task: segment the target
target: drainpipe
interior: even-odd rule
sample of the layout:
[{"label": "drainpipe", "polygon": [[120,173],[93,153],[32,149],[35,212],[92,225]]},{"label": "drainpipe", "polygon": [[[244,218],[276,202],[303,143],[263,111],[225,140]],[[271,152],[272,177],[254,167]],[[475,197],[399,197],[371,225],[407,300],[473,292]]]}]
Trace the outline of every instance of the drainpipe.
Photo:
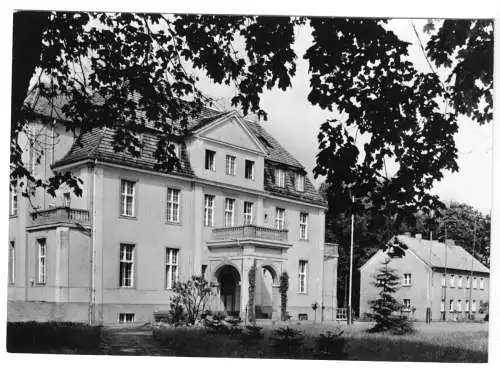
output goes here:
[{"label": "drainpipe", "polygon": [[95,299],[96,301],[95,292],[95,257],[96,253],[95,248],[95,215],[94,211],[95,207],[95,161],[89,166],[91,178],[89,193],[91,224],[90,252],[90,279],[89,302],[89,322],[90,326],[95,324]]}]

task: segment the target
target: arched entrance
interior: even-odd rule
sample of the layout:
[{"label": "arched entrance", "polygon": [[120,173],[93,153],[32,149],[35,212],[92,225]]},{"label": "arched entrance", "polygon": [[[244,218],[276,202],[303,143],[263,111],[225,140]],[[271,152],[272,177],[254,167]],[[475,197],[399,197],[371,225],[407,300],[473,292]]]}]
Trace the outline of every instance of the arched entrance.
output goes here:
[{"label": "arched entrance", "polygon": [[257,318],[272,318],[273,308],[274,307],[273,302],[277,299],[275,289],[277,278],[276,272],[274,270],[272,266],[264,265],[257,270],[256,281],[256,289],[255,306]]},{"label": "arched entrance", "polygon": [[225,265],[218,270],[216,275],[219,285],[219,290],[220,298],[223,310],[228,314],[234,316],[239,316],[240,308],[240,275],[236,268],[230,265]]}]

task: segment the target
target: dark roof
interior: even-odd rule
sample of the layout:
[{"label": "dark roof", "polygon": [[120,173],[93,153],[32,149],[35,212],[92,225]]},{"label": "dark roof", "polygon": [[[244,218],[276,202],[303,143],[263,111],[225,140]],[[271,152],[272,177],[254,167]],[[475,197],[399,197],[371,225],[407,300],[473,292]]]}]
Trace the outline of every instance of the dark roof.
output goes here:
[{"label": "dark roof", "polygon": [[430,267],[443,268],[446,266],[448,269],[452,269],[470,271],[472,267],[474,272],[489,273],[489,269],[486,267],[463,248],[457,245],[453,245],[446,247],[445,243],[417,238],[404,235],[398,235],[397,238],[402,242]]},{"label": "dark roof", "polygon": [[[310,202],[324,206],[325,202],[307,177],[305,176],[304,192],[296,192],[294,172],[306,173],[303,166],[271,135],[258,123],[244,119],[243,122],[262,144],[267,153],[265,160],[264,189],[274,195]],[[95,159],[112,163],[152,170],[157,162],[153,154],[156,147],[156,140],[153,123],[146,122],[146,127],[152,130],[143,134],[143,149],[140,157],[134,157],[128,151],[120,152],[115,152],[113,148],[113,140],[114,130],[110,128],[96,128],[80,135],[66,155],[53,165],[57,167],[85,160]],[[218,111],[206,106],[197,118],[189,121],[186,129],[189,134],[204,127],[230,113]],[[180,167],[171,173],[191,177],[195,176],[190,163],[184,143],[180,143],[181,154]],[[274,180],[274,170],[276,166],[287,168],[286,175],[286,184],[284,188],[276,186]],[[35,108],[39,115],[50,116],[53,109],[47,100],[39,99]],[[52,117],[67,121],[60,108],[65,104],[65,99],[59,98],[54,101],[57,113]],[[138,117],[143,119],[144,115],[139,113]]]}]

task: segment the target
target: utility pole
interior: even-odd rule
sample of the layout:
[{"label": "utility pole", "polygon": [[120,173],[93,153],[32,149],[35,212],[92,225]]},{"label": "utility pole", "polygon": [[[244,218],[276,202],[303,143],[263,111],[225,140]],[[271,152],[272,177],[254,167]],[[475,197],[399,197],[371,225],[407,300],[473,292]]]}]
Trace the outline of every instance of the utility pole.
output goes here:
[{"label": "utility pole", "polygon": [[351,232],[350,257],[349,280],[349,291],[348,312],[348,325],[352,324],[352,279],[353,257],[354,235],[354,196],[352,196],[352,200],[351,221]]}]

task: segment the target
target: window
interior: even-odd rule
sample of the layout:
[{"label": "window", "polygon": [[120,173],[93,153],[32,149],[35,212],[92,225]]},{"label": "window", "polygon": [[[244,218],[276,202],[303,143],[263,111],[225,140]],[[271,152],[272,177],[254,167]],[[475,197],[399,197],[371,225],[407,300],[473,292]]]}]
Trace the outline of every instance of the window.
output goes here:
[{"label": "window", "polygon": [[213,171],[215,171],[215,152],[210,150],[206,150],[205,157],[205,169]]},{"label": "window", "polygon": [[454,311],[454,300],[452,299],[450,299],[449,304],[449,311],[452,312]]},{"label": "window", "polygon": [[244,225],[251,225],[253,222],[253,204],[254,203],[245,201],[244,204]]},{"label": "window", "polygon": [[276,212],[275,225],[276,229],[280,229],[281,230],[285,228],[285,209],[281,208],[276,208]]},{"label": "window", "polygon": [[136,182],[125,180],[121,180],[121,202],[120,213],[122,216],[126,216],[133,217],[135,214],[135,190]]},{"label": "window", "polygon": [[474,277],[472,283],[473,289],[477,289],[477,277]]},{"label": "window", "polygon": [[441,312],[444,312],[445,310],[445,304],[444,300],[441,300],[440,309]]},{"label": "window", "polygon": [[484,279],[482,278],[480,278],[479,284],[479,288],[482,290],[484,290]]},{"label": "window", "polygon": [[300,174],[296,174],[296,187],[297,191],[303,192],[304,190],[304,175]]},{"label": "window", "polygon": [[172,289],[178,280],[178,257],[179,249],[166,248],[166,289]]},{"label": "window", "polygon": [[70,208],[71,204],[71,196],[70,192],[65,192],[63,195],[63,206],[67,208]]},{"label": "window", "polygon": [[472,306],[471,308],[472,312],[476,312],[476,300],[472,300]]},{"label": "window", "polygon": [[120,244],[120,287],[134,287],[134,254],[135,246],[131,244]]},{"label": "window", "polygon": [[458,277],[457,286],[458,288],[462,288],[463,279],[462,276],[460,276]]},{"label": "window", "polygon": [[203,264],[201,267],[201,275],[204,279],[206,273],[207,267],[207,265]]},{"label": "window", "polygon": [[45,284],[46,282],[46,275],[47,255],[46,240],[44,239],[38,239],[37,242],[37,252],[38,262],[37,260],[38,266],[37,268],[38,272],[38,284]]},{"label": "window", "polygon": [[446,287],[446,275],[443,274],[442,277],[441,285],[442,287]]},{"label": "window", "polygon": [[180,190],[176,189],[168,188],[167,191],[167,214],[166,216],[167,222],[174,223],[180,223]]},{"label": "window", "polygon": [[308,214],[306,213],[300,213],[299,218],[299,239],[302,240],[307,240],[308,238]]},{"label": "window", "polygon": [[231,155],[226,155],[226,174],[229,175],[234,176],[235,174],[236,161],[236,157]]},{"label": "window", "polygon": [[255,165],[254,161],[248,160],[246,160],[245,163],[245,178],[248,179],[254,180],[254,175],[255,177],[254,170]]},{"label": "window", "polygon": [[465,303],[465,311],[469,312],[470,308],[469,300],[466,300]]},{"label": "window", "polygon": [[177,143],[171,143],[172,149],[178,159],[180,160],[181,156],[180,149],[180,145]]},{"label": "window", "polygon": [[133,323],[135,320],[135,314],[133,313],[119,313],[119,323]]},{"label": "window", "polygon": [[410,311],[411,309],[411,300],[409,299],[403,299],[403,311]]},{"label": "window", "polygon": [[11,190],[10,195],[10,216],[17,216],[18,210],[18,198],[16,190]]},{"label": "window", "polygon": [[283,169],[277,168],[275,171],[275,184],[279,187],[285,187],[285,172]]},{"label": "window", "polygon": [[8,276],[8,283],[12,286],[15,282],[15,243],[14,241],[10,241],[9,247]]},{"label": "window", "polygon": [[301,293],[306,293],[307,289],[307,261],[303,260],[300,260],[299,263],[298,284],[298,292]]},{"label": "window", "polygon": [[225,224],[223,224],[227,227],[230,227],[234,225],[234,209],[235,201],[234,199],[226,198],[225,201]]},{"label": "window", "polygon": [[457,310],[458,312],[462,312],[462,300],[458,300],[457,303]]},{"label": "window", "polygon": [[471,282],[470,277],[467,277],[466,282],[466,288],[470,288],[470,284]]},{"label": "window", "polygon": [[451,275],[449,281],[449,285],[450,287],[454,287],[455,285],[455,276],[453,275]]},{"label": "window", "polygon": [[213,227],[214,223],[214,202],[215,196],[211,195],[205,195],[205,206],[204,221],[204,225],[209,227]]},{"label": "window", "polygon": [[403,285],[406,286],[411,286],[412,284],[412,278],[411,273],[404,273],[403,281]]}]

